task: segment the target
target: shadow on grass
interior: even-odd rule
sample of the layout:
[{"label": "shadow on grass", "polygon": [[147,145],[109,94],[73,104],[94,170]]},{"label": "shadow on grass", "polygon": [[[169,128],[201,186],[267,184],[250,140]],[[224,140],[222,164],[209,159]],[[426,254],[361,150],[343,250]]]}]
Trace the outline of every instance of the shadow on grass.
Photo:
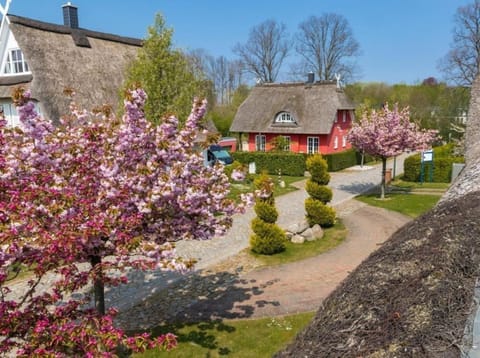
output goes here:
[{"label": "shadow on grass", "polygon": [[[266,287],[277,283],[279,278],[260,284],[254,279],[247,280],[241,279],[237,273],[221,272],[212,274],[204,275],[192,273],[177,280],[164,289],[151,295],[146,299],[136,305],[126,312],[121,312],[118,316],[121,322],[126,322],[129,327],[137,326],[137,329],[127,329],[128,334],[144,332],[148,326],[148,331],[157,336],[168,332],[176,335],[180,344],[184,343],[199,346],[211,350],[216,350],[219,355],[227,355],[231,351],[226,347],[220,347],[215,336],[220,333],[234,333],[235,328],[224,323],[224,319],[243,319],[252,317],[256,307],[275,306],[281,305],[278,301],[255,300],[255,296],[261,295]],[[137,322],[128,322],[134,317]]]}]

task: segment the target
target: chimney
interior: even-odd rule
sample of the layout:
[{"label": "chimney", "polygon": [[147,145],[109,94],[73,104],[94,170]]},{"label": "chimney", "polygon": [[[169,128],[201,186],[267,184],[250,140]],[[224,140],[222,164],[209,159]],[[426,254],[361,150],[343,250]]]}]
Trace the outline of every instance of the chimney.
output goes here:
[{"label": "chimney", "polygon": [[313,84],[314,82],[315,76],[314,72],[309,72],[307,75],[307,82],[305,83],[309,84]]},{"label": "chimney", "polygon": [[62,6],[63,10],[63,13],[64,25],[75,29],[79,28],[78,15],[78,8],[75,6],[70,3],[72,2],[66,2],[68,3]]}]

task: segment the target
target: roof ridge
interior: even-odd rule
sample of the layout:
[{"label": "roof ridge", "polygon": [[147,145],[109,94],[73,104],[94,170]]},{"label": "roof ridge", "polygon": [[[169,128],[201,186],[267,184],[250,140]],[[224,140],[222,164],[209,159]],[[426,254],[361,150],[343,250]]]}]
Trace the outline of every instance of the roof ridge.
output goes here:
[{"label": "roof ridge", "polygon": [[114,34],[101,32],[82,28],[75,29],[67,26],[42,21],[16,15],[8,14],[8,17],[11,23],[19,24],[25,26],[41,30],[63,34],[72,34],[80,32],[84,36],[132,45],[142,47],[143,40],[135,38],[116,35]]},{"label": "roof ridge", "polygon": [[256,85],[255,87],[300,87],[302,86],[307,87],[320,86],[331,85],[335,85],[336,87],[336,81],[332,80],[320,80],[322,81],[317,81],[312,83],[304,82],[289,82],[267,83],[261,83]]}]

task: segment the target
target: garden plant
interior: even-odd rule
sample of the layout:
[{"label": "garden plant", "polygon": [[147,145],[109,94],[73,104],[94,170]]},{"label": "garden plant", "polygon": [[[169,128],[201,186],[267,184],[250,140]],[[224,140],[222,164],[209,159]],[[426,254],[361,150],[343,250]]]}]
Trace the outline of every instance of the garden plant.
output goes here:
[{"label": "garden plant", "polygon": [[259,254],[267,255],[271,255],[285,250],[285,246],[287,239],[285,233],[276,223],[278,217],[278,213],[275,207],[273,194],[274,184],[272,179],[264,172],[254,182],[256,189],[256,203],[254,207],[257,216],[252,221],[251,226],[254,233],[250,238],[250,246],[252,251]]},{"label": "garden plant", "polygon": [[[193,148],[198,125],[206,110],[206,101],[195,101],[190,115],[182,128],[174,116],[165,117],[158,127],[146,119],[143,109],[147,94],[140,88],[129,89],[125,101],[125,114],[117,119],[110,107],[105,106],[91,113],[77,108],[72,101],[70,114],[62,118],[58,126],[36,114],[29,92],[19,87],[13,96],[22,125],[17,128],[7,128],[5,120],[0,121],[0,355],[14,352],[18,356],[83,356],[87,357],[112,356],[120,345],[138,352],[157,345],[168,349],[175,346],[175,336],[166,334],[153,339],[146,334],[128,337],[112,324],[116,309],[105,307],[104,292],[106,285],[118,285],[127,282],[127,269],[190,270],[193,262],[176,257],[173,242],[184,239],[207,239],[225,232],[231,226],[233,214],[243,210],[245,202],[238,204],[227,198],[229,181],[221,165],[205,168],[201,155]],[[14,288],[11,270],[15,267],[26,267],[32,271],[24,290]],[[50,284],[45,288],[40,284],[46,281]],[[93,286],[92,298],[87,289]]]},{"label": "garden plant", "polygon": [[326,205],[332,200],[333,192],[327,185],[330,180],[330,176],[327,163],[320,154],[315,154],[307,159],[306,166],[311,176],[306,185],[306,190],[310,197],[305,200],[306,217],[310,227],[317,224],[323,227],[330,227],[334,225],[336,216],[334,208]]}]

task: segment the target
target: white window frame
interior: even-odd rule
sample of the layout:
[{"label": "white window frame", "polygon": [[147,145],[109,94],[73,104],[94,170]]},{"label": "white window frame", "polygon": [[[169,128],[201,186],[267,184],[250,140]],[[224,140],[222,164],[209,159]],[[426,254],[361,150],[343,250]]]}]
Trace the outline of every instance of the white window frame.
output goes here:
[{"label": "white window frame", "polygon": [[284,149],[284,151],[291,151],[291,137],[289,136],[282,136],[285,138],[285,142],[287,143]]},{"label": "white window frame", "polygon": [[342,114],[342,121],[345,123],[347,120],[347,111],[343,111]]},{"label": "white window frame", "polygon": [[279,113],[278,113],[275,119],[275,123],[296,123],[295,118],[288,112],[281,112]]},{"label": "white window frame", "polygon": [[307,137],[307,154],[314,154],[319,153],[319,146],[320,144],[319,137]]},{"label": "white window frame", "polygon": [[18,48],[8,49],[3,72],[4,75],[13,74],[30,73],[29,68],[22,51]]},{"label": "white window frame", "polygon": [[337,134],[334,138],[334,149],[338,149],[338,137]]},{"label": "white window frame", "polygon": [[347,145],[347,136],[343,135],[345,136],[342,136],[342,146],[344,149]]},{"label": "white window frame", "polygon": [[256,151],[261,151],[265,152],[266,150],[266,136],[261,134],[257,134],[255,137],[255,147]]}]

